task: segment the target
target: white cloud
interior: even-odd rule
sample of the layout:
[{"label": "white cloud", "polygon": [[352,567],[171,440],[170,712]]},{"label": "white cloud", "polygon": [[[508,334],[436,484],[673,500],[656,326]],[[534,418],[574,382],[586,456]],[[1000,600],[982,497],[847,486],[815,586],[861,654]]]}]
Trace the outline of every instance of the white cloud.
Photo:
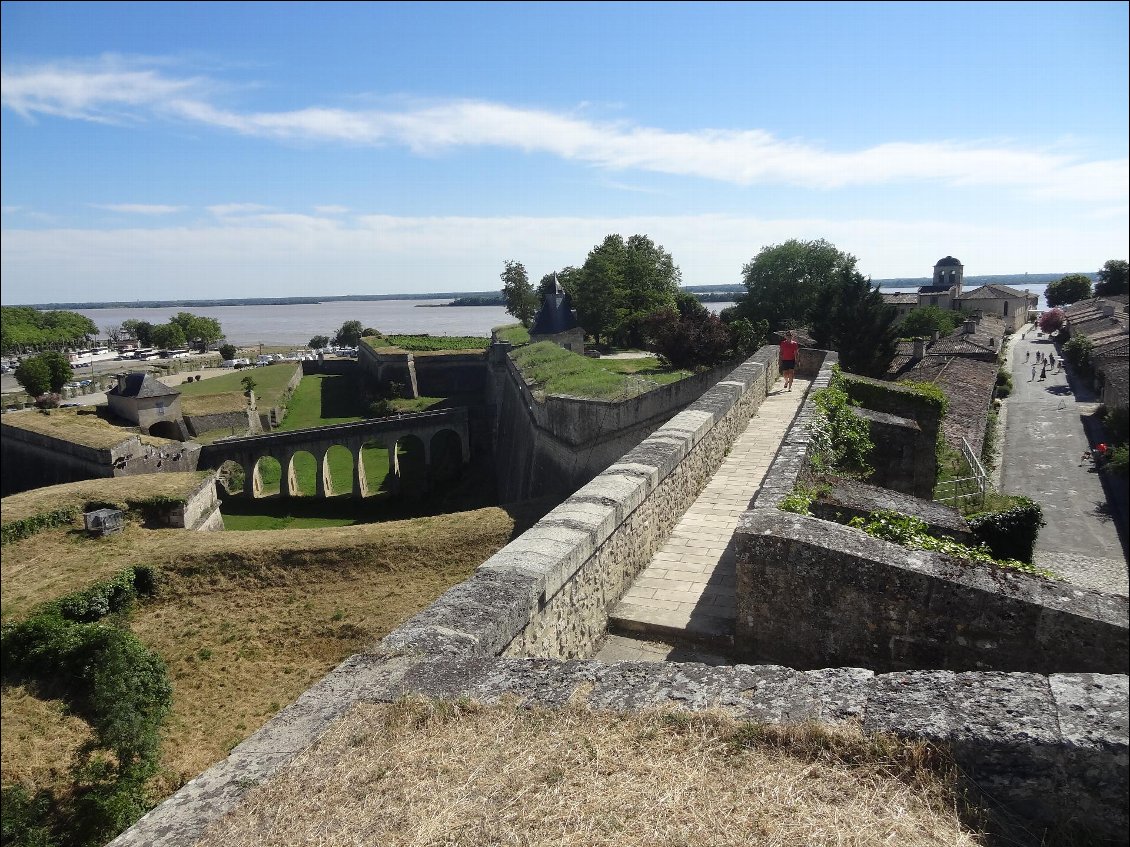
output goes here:
[{"label": "white cloud", "polygon": [[95,208],[126,214],[151,215],[155,216],[171,214],[184,210],[184,206],[152,204],[88,204]]},{"label": "white cloud", "polygon": [[838,150],[802,140],[782,139],[763,129],[706,128],[684,132],[588,118],[586,108],[569,114],[470,100],[410,104],[396,109],[346,109],[315,106],[284,112],[242,112],[221,108],[208,100],[215,83],[198,77],[172,78],[151,68],[139,69],[112,58],[85,65],[51,65],[3,71],[3,104],[28,119],[39,113],[88,120],[142,120],[154,117],[174,118],[246,135],[286,141],[402,146],[422,156],[465,147],[492,147],[552,155],[617,172],[636,170],[705,179],[740,185],[786,185],[826,191],[857,186],[928,183],[955,186],[1003,186],[1039,198],[1125,204],[1128,194],[1128,159],[1090,160],[1063,148],[1027,149],[1001,142],[940,140],[921,142],[894,141],[856,150]]},{"label": "white cloud", "polygon": [[227,203],[229,204],[208,205],[207,210],[216,217],[226,217],[253,214],[270,211],[272,207],[254,203]]},{"label": "white cloud", "polygon": [[5,303],[91,300],[95,290],[99,299],[129,299],[190,288],[197,297],[263,296],[497,289],[503,260],[518,257],[534,279],[569,264],[578,264],[609,233],[645,233],[672,253],[688,285],[739,282],[742,268],[762,247],[792,238],[824,238],[859,257],[860,270],[876,278],[927,276],[937,258],[951,253],[963,261],[968,275],[1025,272],[1064,272],[1097,269],[1107,259],[1129,253],[1125,220],[1088,221],[1086,227],[1066,230],[1067,221],[1049,217],[1042,226],[872,219],[837,221],[818,218],[779,219],[722,215],[613,217],[423,217],[363,216],[355,225],[307,215],[257,214],[246,220],[222,219],[217,225],[124,230],[4,229],[0,259]]},{"label": "white cloud", "polygon": [[319,205],[314,207],[315,212],[321,215],[337,215],[344,214],[350,211],[348,207],[337,205]]}]

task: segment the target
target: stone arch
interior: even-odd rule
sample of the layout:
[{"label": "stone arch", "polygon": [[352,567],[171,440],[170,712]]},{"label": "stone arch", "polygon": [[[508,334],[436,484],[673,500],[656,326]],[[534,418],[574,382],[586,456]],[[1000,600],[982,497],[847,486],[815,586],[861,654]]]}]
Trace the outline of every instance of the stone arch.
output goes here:
[{"label": "stone arch", "polygon": [[223,462],[217,470],[217,495],[222,499],[229,496],[245,492],[245,468],[236,461],[229,459]]},{"label": "stone arch", "polygon": [[182,441],[182,433],[177,421],[169,420],[162,420],[154,423],[149,427],[148,434],[154,437],[165,438],[171,440]]},{"label": "stone arch", "polygon": [[401,496],[413,499],[422,497],[428,490],[426,446],[420,437],[413,434],[406,434],[399,437],[396,443],[392,471],[396,478],[398,490]]},{"label": "stone arch", "polygon": [[255,498],[275,496],[280,493],[280,485],[282,478],[282,467],[277,458],[269,454],[258,457],[254,466],[254,481],[251,491],[251,496]]},{"label": "stone arch", "polygon": [[356,461],[353,453],[348,447],[338,444],[334,444],[327,449],[325,456],[325,463],[328,469],[328,475],[326,487],[326,497],[352,493],[354,486],[355,465]]},{"label": "stone arch", "polygon": [[321,464],[318,457],[306,449],[301,449],[294,452],[289,459],[289,471],[294,481],[293,496],[314,497],[318,494],[317,477]]},{"label": "stone arch", "polygon": [[448,483],[456,480],[462,475],[464,451],[462,440],[458,433],[450,429],[441,429],[434,434],[430,441],[429,470],[430,478],[437,483]]},{"label": "stone arch", "polygon": [[389,460],[389,450],[387,444],[376,439],[369,439],[362,444],[360,449],[361,461],[366,481],[366,489],[369,494],[376,494],[382,492],[392,492],[394,485],[394,478]]}]

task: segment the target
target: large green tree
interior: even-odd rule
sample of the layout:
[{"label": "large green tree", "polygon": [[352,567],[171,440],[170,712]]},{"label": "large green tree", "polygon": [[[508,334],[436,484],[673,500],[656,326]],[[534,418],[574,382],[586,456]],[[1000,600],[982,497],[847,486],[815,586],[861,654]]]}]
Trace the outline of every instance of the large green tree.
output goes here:
[{"label": "large green tree", "polygon": [[897,349],[896,308],[884,303],[877,284],[873,289],[870,282],[851,266],[845,264],[838,269],[832,279],[820,288],[809,325],[817,347],[836,350],[842,367],[849,372],[876,377],[882,376],[893,359]]},{"label": "large green tree", "polygon": [[1107,261],[1098,273],[1100,279],[1095,291],[1097,296],[1109,297],[1128,293],[1128,279],[1130,279],[1130,264],[1125,260],[1112,260]]},{"label": "large green tree", "polygon": [[152,342],[155,346],[165,350],[184,348],[188,342],[183,329],[179,323],[170,322],[170,323],[154,326],[150,333]]},{"label": "large green tree", "polygon": [[336,332],[333,340],[335,346],[355,347],[359,345],[364,329],[363,324],[357,320],[345,321],[342,326]]},{"label": "large green tree", "polygon": [[26,359],[15,369],[14,376],[27,394],[33,397],[37,397],[46,393],[51,388],[51,372],[49,367],[41,357],[34,356]]},{"label": "large green tree", "polygon": [[504,270],[500,276],[503,283],[502,292],[508,313],[519,320],[528,329],[532,323],[540,304],[539,298],[528,278],[527,271],[522,263],[514,260],[506,260]]},{"label": "large green tree", "polygon": [[42,311],[29,307],[17,306],[13,307],[0,307],[0,348],[6,354],[22,353],[34,350],[86,346],[89,339],[98,335],[97,326],[88,318],[75,312],[63,311]]},{"label": "large green tree", "polygon": [[743,283],[748,291],[738,299],[734,317],[767,321],[772,331],[808,325],[812,320],[819,293],[845,270],[854,271],[857,259],[824,240],[805,241],[793,239],[782,244],[765,247],[743,269]]},{"label": "large green tree", "polygon": [[138,343],[142,347],[148,347],[153,345],[152,332],[153,328],[153,324],[149,322],[136,319],[128,319],[122,322],[122,330],[129,333]]},{"label": "large green tree", "polygon": [[1047,285],[1045,295],[1048,305],[1053,306],[1067,305],[1092,297],[1092,280],[1084,274],[1069,274]]},{"label": "large green tree", "polygon": [[216,319],[199,316],[186,312],[181,312],[170,319],[170,323],[178,325],[181,329],[187,342],[191,343],[203,351],[211,344],[223,338],[223,332],[220,324]]},{"label": "large green tree", "polygon": [[569,293],[581,324],[597,341],[610,340],[622,345],[640,346],[644,339],[644,325],[652,313],[675,307],[681,275],[670,254],[645,235],[634,235],[626,240],[618,234],[608,236],[590,252],[583,266],[574,274],[558,274],[559,280]]}]

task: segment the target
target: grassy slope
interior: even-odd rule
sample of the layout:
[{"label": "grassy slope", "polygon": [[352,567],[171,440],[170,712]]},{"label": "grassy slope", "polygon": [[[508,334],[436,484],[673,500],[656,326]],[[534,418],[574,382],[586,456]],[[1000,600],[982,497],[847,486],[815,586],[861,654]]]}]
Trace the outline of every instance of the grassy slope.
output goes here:
[{"label": "grassy slope", "polygon": [[[134,613],[131,628],[167,662],[174,687],[174,708],[165,732],[162,774],[155,788],[162,797],[218,759],[342,659],[378,639],[459,581],[510,539],[514,521],[500,509],[484,509],[475,512],[337,529],[288,530],[272,533],[197,533],[181,530],[146,531],[132,524],[121,534],[98,540],[58,529],[4,547],[2,601],[10,620],[23,618],[35,604],[82,588],[134,564],[157,565],[164,573],[159,596]],[[37,786],[62,776],[74,746],[85,737],[85,727],[67,718],[59,705],[31,697],[23,689],[3,689],[3,782],[21,779]]]},{"label": "grassy slope", "polygon": [[655,358],[620,360],[593,359],[570,352],[551,342],[541,342],[514,350],[511,356],[524,377],[537,386],[537,390],[545,395],[554,394],[609,400],[626,399],[646,392],[661,384],[676,381],[690,375],[688,371],[663,369]]},{"label": "grassy slope", "polygon": [[234,370],[230,373],[197,382],[185,383],[177,386],[184,398],[243,392],[242,379],[250,375],[254,381],[258,407],[265,408],[280,404],[287,385],[298,365],[291,362],[274,364],[267,366]]}]

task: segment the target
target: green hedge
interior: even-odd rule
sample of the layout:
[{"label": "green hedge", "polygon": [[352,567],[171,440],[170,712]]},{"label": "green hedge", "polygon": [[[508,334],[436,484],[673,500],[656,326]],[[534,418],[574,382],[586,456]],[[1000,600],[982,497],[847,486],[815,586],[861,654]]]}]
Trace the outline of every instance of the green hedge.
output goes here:
[{"label": "green hedge", "polygon": [[77,507],[70,507],[36,515],[26,518],[10,522],[0,527],[0,546],[29,537],[43,530],[69,524],[75,520],[79,511]]},{"label": "green hedge", "polygon": [[978,541],[988,546],[994,557],[1012,559],[1031,563],[1039,530],[1045,523],[1040,505],[1025,497],[1015,497],[1013,506],[1004,510],[983,513],[969,517],[968,523]]},{"label": "green hedge", "polygon": [[72,845],[79,847],[101,845],[131,824],[149,808],[144,786],[159,766],[160,728],[171,706],[172,690],[164,662],[111,616],[122,616],[140,595],[151,594],[155,588],[155,574],[149,567],[128,568],[109,580],[37,607],[23,623],[3,626],[0,641],[4,683],[29,685],[45,696],[64,698],[73,713],[89,722],[95,739],[81,748],[71,768],[71,792],[65,801],[42,791],[31,796],[19,785],[4,786],[2,811],[4,844]]}]

